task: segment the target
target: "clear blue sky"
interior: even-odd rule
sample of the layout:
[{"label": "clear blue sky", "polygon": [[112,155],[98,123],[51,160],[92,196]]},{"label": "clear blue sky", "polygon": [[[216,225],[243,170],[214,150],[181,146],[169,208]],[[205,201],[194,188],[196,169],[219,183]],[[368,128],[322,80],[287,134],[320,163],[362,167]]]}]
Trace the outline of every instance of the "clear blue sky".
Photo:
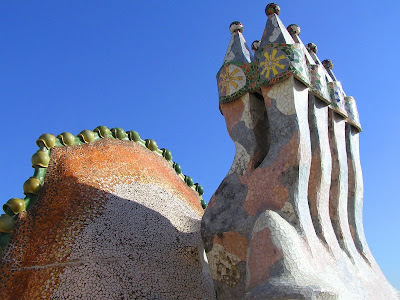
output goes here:
[{"label": "clear blue sky", "polygon": [[[245,26],[244,36],[249,43],[261,37],[266,19],[264,12],[267,1],[180,1],[0,1],[0,8],[0,119],[2,131],[0,161],[2,192],[1,204],[13,197],[23,197],[22,184],[34,172],[29,163],[31,156],[36,150],[35,140],[43,132],[57,134],[66,131],[76,134],[85,129],[92,129],[99,125],[138,131],[143,138],[154,138],[160,146],[171,149],[175,160],[181,164],[184,172],[203,185],[207,202],[226,174],[233,160],[234,146],[227,133],[224,121],[218,110],[218,98],[215,76],[221,65],[230,37],[228,26],[234,20],[240,20]],[[399,175],[400,165],[398,124],[400,107],[396,55],[400,45],[397,31],[400,2],[387,0],[367,5],[365,1],[305,1],[297,2],[285,0],[278,3],[281,8],[280,16],[285,26],[296,22],[302,29],[301,37],[304,42],[314,42],[318,45],[320,59],[330,58],[334,63],[334,71],[347,93],[357,99],[363,130],[361,138],[361,152],[365,186],[364,209],[365,230],[370,247],[382,269],[393,285],[400,290],[400,217]]]}]

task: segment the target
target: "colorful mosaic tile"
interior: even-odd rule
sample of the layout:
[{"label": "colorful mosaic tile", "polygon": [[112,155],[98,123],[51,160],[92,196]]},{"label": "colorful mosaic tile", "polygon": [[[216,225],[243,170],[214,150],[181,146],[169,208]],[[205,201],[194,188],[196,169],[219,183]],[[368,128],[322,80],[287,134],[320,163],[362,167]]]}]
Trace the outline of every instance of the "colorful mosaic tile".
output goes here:
[{"label": "colorful mosaic tile", "polygon": [[236,98],[246,93],[250,90],[256,88],[257,81],[253,79],[256,75],[252,64],[244,63],[229,62],[222,67],[217,74],[217,81],[220,100],[220,104],[226,102]]},{"label": "colorful mosaic tile", "polygon": [[259,85],[267,85],[278,81],[291,75],[293,75],[305,84],[308,85],[310,84],[307,67],[304,54],[299,44],[269,44],[263,48],[262,46],[260,50],[263,54],[258,61],[260,82],[259,80]]},{"label": "colorful mosaic tile", "polygon": [[345,105],[348,116],[348,121],[360,131],[362,130],[360,122],[359,115],[355,99],[353,98],[355,97],[347,96],[345,98]]},{"label": "colorful mosaic tile", "polygon": [[230,62],[224,65],[217,74],[217,80],[219,93],[220,103],[228,102],[248,92],[254,91],[262,86],[272,84],[293,75],[305,84],[310,85],[309,76],[304,54],[299,44],[270,44],[257,50],[262,54],[259,59],[251,63],[242,63]]},{"label": "colorful mosaic tile", "polygon": [[261,41],[256,41],[252,43],[252,48],[255,52],[255,59],[249,54],[249,49],[242,35],[243,27],[241,23],[236,21],[231,24],[230,29],[232,36],[224,61],[223,65],[217,74],[217,80],[219,93],[220,103],[225,103],[237,98],[246,93],[254,91],[264,85],[268,85],[285,79],[292,75],[308,86],[311,84],[306,59],[308,53],[302,43],[295,43],[289,33],[283,25],[278,16],[280,10],[278,5],[274,4],[267,9],[268,15],[268,20]]},{"label": "colorful mosaic tile", "polygon": [[[217,75],[220,109],[236,148],[235,156],[231,168],[204,211],[203,188],[188,175],[183,175],[180,165],[173,161],[170,150],[159,148],[154,140],[140,138],[138,132],[100,126],[93,130],[83,130],[76,136],[64,131],[58,137],[46,133],[37,140],[38,149],[31,160],[35,173],[23,185],[25,199],[11,198],[3,207],[5,214],[0,216],[0,247],[5,250],[0,262],[0,299],[277,299],[399,299],[400,293],[389,284],[372,255],[366,241],[362,223],[363,185],[359,148],[360,122],[355,99],[346,95],[332,70],[333,64],[330,60],[319,61],[315,44],[304,45],[299,36],[301,28],[294,24],[285,29],[278,16],[281,8],[271,2],[265,9],[268,19],[262,40],[253,42],[252,48],[257,54],[253,57],[242,35],[243,26],[238,20],[229,25],[232,36],[223,64]],[[205,250],[209,263],[203,256]]]},{"label": "colorful mosaic tile", "polygon": [[315,64],[316,65],[311,65],[309,66],[309,70],[311,85],[311,90],[314,94],[327,103],[330,104],[331,102],[330,96],[327,83],[325,74],[324,69],[321,65]]},{"label": "colorful mosaic tile", "polygon": [[344,117],[347,117],[347,113],[345,107],[345,98],[344,100],[345,95],[342,87],[340,82],[338,81],[328,82],[328,86],[331,99],[331,105],[334,110],[338,113]]},{"label": "colorful mosaic tile", "polygon": [[327,85],[326,78],[326,70],[319,64],[319,60],[316,56],[317,48],[315,44],[308,44],[309,48],[304,45],[299,35],[301,31],[300,27],[296,24],[290,24],[287,28],[293,39],[296,43],[300,44],[303,51],[305,55],[306,62],[308,67],[310,83],[310,91],[316,95],[319,98],[328,104],[330,104],[330,97]]},{"label": "colorful mosaic tile", "polygon": [[221,97],[231,96],[232,94],[236,93],[245,87],[246,83],[246,76],[244,72],[240,67],[235,64],[226,64],[221,70],[218,76],[218,83],[219,93]]},{"label": "colorful mosaic tile", "polygon": [[249,54],[249,49],[242,35],[243,27],[241,23],[236,21],[231,24],[230,29],[232,36],[224,61],[223,65],[217,74],[217,79],[220,103],[225,103],[235,99],[246,93],[259,89],[262,85],[268,85],[285,79],[293,75],[305,84],[310,86],[309,72],[307,66],[305,57],[308,53],[302,44],[295,43],[289,33],[283,25],[278,16],[280,10],[279,6],[275,4],[271,4],[266,10],[268,14],[268,20],[261,41],[256,41],[252,43],[252,48],[255,53],[255,59]]},{"label": "colorful mosaic tile", "polygon": [[[374,259],[366,241],[362,223],[363,183],[359,150],[359,135],[361,128],[354,97],[347,97],[332,71],[333,63],[328,60],[320,61],[316,54],[318,48],[313,44],[308,44],[306,48],[299,37],[300,26],[292,25],[285,29],[278,16],[280,9],[275,3],[266,6],[267,22],[262,39],[254,43],[255,57],[248,72],[246,84],[239,93],[230,97],[220,92],[220,109],[225,119],[228,132],[235,145],[236,151],[231,168],[212,197],[202,219],[202,236],[214,283],[217,299],[398,299],[399,293],[387,281]],[[249,80],[253,84],[254,90],[250,88]]]}]

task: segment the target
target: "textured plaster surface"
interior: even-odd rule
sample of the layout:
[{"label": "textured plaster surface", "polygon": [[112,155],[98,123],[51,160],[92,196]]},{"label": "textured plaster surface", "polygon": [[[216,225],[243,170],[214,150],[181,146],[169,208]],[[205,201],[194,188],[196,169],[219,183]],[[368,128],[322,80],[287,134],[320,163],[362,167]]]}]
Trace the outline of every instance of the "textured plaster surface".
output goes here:
[{"label": "textured plaster surface", "polygon": [[347,158],[345,136],[345,126],[346,124],[344,119],[331,111],[330,112],[330,142],[332,157],[332,171],[330,197],[330,212],[332,224],[338,241],[341,247],[353,261],[358,258],[353,240],[351,237],[350,229],[348,221],[348,215],[347,211],[348,207],[348,173]]},{"label": "textured plaster surface", "polygon": [[332,166],[331,153],[329,145],[328,122],[328,108],[326,104],[313,95],[309,95],[309,117],[310,133],[312,156],[308,189],[308,199],[311,217],[317,235],[330,249],[335,248],[338,250],[338,246],[331,223],[329,212],[329,196]]},{"label": "textured plaster surface", "polygon": [[346,142],[348,159],[349,179],[349,195],[348,212],[349,224],[352,236],[352,237],[359,252],[371,263],[375,263],[374,259],[367,244],[363,228],[362,216],[363,202],[363,183],[359,147],[359,134],[357,129],[350,124],[346,124]]},{"label": "textured plaster surface", "polygon": [[0,299],[213,299],[215,294],[208,266],[202,257],[204,252],[200,236],[200,220],[203,212],[196,192],[190,189],[176,174],[166,160],[134,142],[105,139],[92,144],[52,149],[50,164],[42,192],[35,207],[18,220],[9,245],[1,261]]}]

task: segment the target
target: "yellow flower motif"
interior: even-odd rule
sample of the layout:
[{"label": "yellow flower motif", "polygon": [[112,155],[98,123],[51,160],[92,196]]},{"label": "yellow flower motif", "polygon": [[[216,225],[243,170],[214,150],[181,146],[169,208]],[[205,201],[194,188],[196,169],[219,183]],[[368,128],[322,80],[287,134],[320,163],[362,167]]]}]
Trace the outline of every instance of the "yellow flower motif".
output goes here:
[{"label": "yellow flower motif", "polygon": [[261,75],[265,75],[263,74],[266,73],[265,78],[269,79],[270,75],[270,71],[272,70],[273,76],[277,75],[278,73],[277,69],[275,68],[277,67],[283,70],[285,67],[285,65],[279,63],[279,61],[286,58],[285,54],[275,58],[277,51],[276,49],[273,49],[271,56],[266,51],[264,54],[264,58],[265,56],[266,60],[260,63],[260,67],[264,66]]},{"label": "yellow flower motif", "polygon": [[238,87],[238,83],[235,81],[239,81],[243,80],[243,76],[234,76],[239,72],[239,68],[235,68],[232,72],[229,72],[229,65],[225,66],[223,71],[220,73],[218,85],[221,94],[228,95],[231,93],[231,85],[235,91]]}]

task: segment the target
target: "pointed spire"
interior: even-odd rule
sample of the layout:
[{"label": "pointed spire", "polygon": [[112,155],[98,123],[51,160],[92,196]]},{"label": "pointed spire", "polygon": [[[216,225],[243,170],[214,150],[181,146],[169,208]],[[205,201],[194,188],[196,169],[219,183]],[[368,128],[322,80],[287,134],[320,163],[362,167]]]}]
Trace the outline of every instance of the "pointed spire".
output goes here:
[{"label": "pointed spire", "polygon": [[280,7],[274,3],[270,3],[265,7],[265,12],[268,17],[264,32],[261,41],[260,48],[268,44],[275,43],[292,44],[296,43],[294,41],[285,27],[278,16],[280,12]]},{"label": "pointed spire", "polygon": [[237,21],[231,23],[229,29],[232,35],[225,57],[223,63],[224,64],[228,62],[249,63],[253,60],[253,56],[244,38],[242,33],[244,28],[241,22]]},{"label": "pointed spire", "polygon": [[[253,60],[253,56],[242,34],[243,30],[242,22],[236,21],[230,24],[229,29],[232,35],[222,66],[217,74],[217,80],[220,103],[228,102],[233,100],[248,92],[248,88],[250,88],[247,78],[250,70],[254,70],[250,67]],[[254,89],[255,83],[252,83]]]},{"label": "pointed spire", "polygon": [[258,64],[259,80],[259,84],[266,85],[282,80],[292,75],[296,76],[301,81],[308,86],[310,85],[309,76],[304,51],[299,43],[295,43],[288,31],[281,21],[278,16],[280,9],[278,5],[270,2],[266,7],[265,11],[268,17],[265,29],[257,52],[256,53],[256,63]]}]

